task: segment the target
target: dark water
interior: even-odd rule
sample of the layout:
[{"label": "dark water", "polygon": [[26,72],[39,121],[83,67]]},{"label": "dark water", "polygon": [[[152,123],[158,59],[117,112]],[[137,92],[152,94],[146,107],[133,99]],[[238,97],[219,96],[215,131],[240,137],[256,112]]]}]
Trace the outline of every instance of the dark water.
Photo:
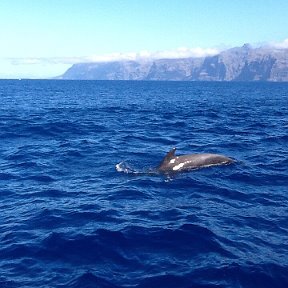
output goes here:
[{"label": "dark water", "polygon": [[[9,81],[2,80],[0,87],[0,287],[140,287],[288,287],[288,84],[266,83],[210,83],[164,82]],[[165,153],[174,146],[178,146],[178,153],[210,152],[223,154],[238,160],[235,164],[198,170],[173,176],[116,172],[115,165],[120,162],[134,171],[143,172],[158,165]]]}]

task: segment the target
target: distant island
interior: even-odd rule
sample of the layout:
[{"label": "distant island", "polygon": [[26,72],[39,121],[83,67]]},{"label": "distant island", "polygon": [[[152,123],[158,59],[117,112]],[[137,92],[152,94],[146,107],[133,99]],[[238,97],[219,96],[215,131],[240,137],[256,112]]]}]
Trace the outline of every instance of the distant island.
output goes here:
[{"label": "distant island", "polygon": [[223,51],[217,55],[198,58],[164,59],[133,61],[125,61],[103,62],[83,63],[75,64],[62,75],[55,79],[72,80],[148,80],[171,81],[261,81],[288,82],[288,49],[278,49],[271,47],[252,48],[248,43],[241,47],[237,47]]}]

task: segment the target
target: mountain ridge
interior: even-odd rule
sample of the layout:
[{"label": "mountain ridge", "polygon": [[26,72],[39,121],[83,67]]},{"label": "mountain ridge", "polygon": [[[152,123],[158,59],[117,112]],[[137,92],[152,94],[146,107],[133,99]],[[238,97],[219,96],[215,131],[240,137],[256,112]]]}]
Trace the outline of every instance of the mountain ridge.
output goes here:
[{"label": "mountain ridge", "polygon": [[180,81],[259,81],[288,82],[288,49],[279,49],[266,47],[252,48],[249,44],[245,44],[241,47],[235,47],[221,52],[217,55],[197,58],[189,57],[191,58],[160,59],[139,61],[133,60],[127,60],[108,62],[77,63],[73,65],[62,75],[55,79],[74,80],[129,80]]}]

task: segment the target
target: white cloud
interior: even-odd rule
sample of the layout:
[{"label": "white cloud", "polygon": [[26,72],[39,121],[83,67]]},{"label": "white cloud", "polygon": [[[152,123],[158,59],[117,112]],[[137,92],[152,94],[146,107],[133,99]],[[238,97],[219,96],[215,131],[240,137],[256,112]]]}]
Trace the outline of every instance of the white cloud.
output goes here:
[{"label": "white cloud", "polygon": [[139,61],[143,61],[159,59],[185,58],[194,57],[200,57],[211,56],[219,53],[220,51],[214,48],[193,48],[181,47],[174,50],[167,50],[152,52],[144,50],[139,52],[117,53],[106,54],[81,57],[41,57],[19,58],[9,58],[11,65],[45,65],[58,64],[71,65],[76,63],[99,62],[126,61],[124,60]]},{"label": "white cloud", "polygon": [[59,75],[63,74],[71,65],[67,64],[52,64],[50,65],[42,61],[44,59],[36,58],[30,58],[14,59],[0,58],[0,68],[1,66],[0,75],[0,79],[5,78],[3,79],[26,78],[50,78]]},{"label": "white cloud", "polygon": [[281,42],[273,42],[269,44],[271,45],[268,45],[278,49],[288,49],[288,38],[286,39]]},{"label": "white cloud", "polygon": [[193,48],[181,47],[175,50],[161,51],[154,53],[154,59],[167,58],[183,58],[196,57],[200,57],[211,56],[219,53],[219,50],[212,48],[203,48],[197,47],[199,48]]},{"label": "white cloud", "polygon": [[85,57],[28,57],[26,58],[9,58],[10,63],[13,65],[42,65],[61,64],[73,64],[85,61]]},{"label": "white cloud", "polygon": [[102,55],[96,55],[89,58],[91,62],[106,62],[110,61],[129,60],[139,60],[137,61],[143,60],[165,59],[179,58],[200,57],[211,56],[219,53],[219,50],[212,48],[205,48],[207,49],[199,48],[191,48],[181,47],[174,50],[165,50],[161,51],[151,52],[144,50],[139,52],[121,53],[117,53]]}]

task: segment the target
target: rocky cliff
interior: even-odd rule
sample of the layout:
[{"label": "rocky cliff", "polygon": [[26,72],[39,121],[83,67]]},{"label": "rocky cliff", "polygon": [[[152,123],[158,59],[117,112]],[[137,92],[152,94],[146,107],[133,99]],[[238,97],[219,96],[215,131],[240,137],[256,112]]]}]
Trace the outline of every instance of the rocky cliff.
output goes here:
[{"label": "rocky cliff", "polygon": [[138,61],[121,61],[97,63],[85,63],[75,64],[57,79],[88,80],[138,80],[191,81],[267,81],[284,82],[288,81],[288,49],[258,48],[252,48],[247,43],[242,47],[237,47],[224,51],[217,55],[203,58],[165,59]]}]

